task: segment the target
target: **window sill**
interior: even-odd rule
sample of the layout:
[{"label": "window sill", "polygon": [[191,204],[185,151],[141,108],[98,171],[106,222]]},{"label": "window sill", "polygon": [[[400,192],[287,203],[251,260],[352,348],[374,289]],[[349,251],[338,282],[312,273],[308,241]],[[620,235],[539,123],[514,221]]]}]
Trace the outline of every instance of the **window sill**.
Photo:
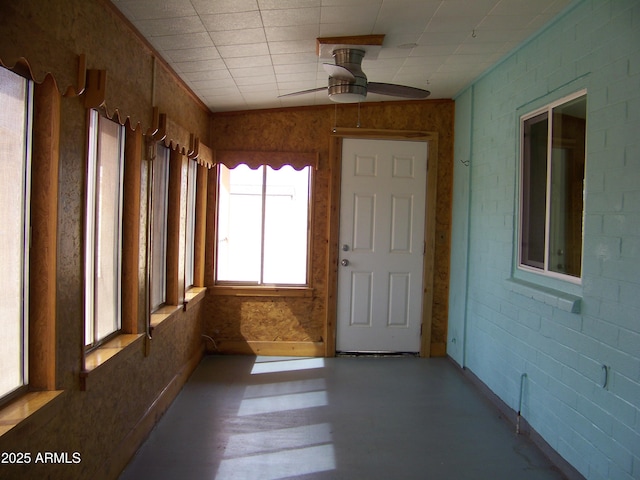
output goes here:
[{"label": "window sill", "polygon": [[60,397],[63,391],[38,391],[36,392],[29,392],[15,400],[0,410],[0,437],[30,417],[37,412],[54,405],[54,400]]},{"label": "window sill", "polygon": [[87,354],[85,358],[85,373],[88,373],[96,369],[130,345],[144,335],[138,334],[122,334]]},{"label": "window sill", "polygon": [[505,281],[505,285],[508,290],[538,301],[567,312],[579,314],[581,311],[581,297],[564,292],[551,288],[538,285],[514,278],[510,278]]},{"label": "window sill", "polygon": [[192,287],[185,292],[184,309],[186,311],[198,304],[205,296],[207,288],[205,287]]},{"label": "window sill", "polygon": [[87,378],[95,371],[122,352],[126,350],[138,340],[145,336],[142,334],[121,334],[110,341],[90,352],[86,355],[84,369],[81,373],[81,388],[83,391],[87,389]]},{"label": "window sill", "polygon": [[150,327],[151,331],[159,326],[163,322],[171,317],[177,312],[183,309],[183,307],[178,305],[166,305],[159,308],[151,314],[150,319]]},{"label": "window sill", "polygon": [[215,286],[210,289],[211,294],[221,296],[254,297],[312,297],[314,292],[312,287],[268,287],[246,286],[224,286]]}]

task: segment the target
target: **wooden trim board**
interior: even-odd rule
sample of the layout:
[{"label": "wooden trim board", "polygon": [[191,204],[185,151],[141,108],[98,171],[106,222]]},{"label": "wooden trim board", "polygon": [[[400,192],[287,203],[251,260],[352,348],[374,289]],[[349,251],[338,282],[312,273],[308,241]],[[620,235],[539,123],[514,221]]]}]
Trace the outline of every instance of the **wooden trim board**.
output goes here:
[{"label": "wooden trim board", "polygon": [[228,354],[251,355],[288,356],[311,357],[320,357],[324,356],[325,350],[324,342],[299,342],[277,341],[272,342],[268,341],[234,341],[220,340],[216,342],[217,350],[208,344],[209,352],[213,353]]}]

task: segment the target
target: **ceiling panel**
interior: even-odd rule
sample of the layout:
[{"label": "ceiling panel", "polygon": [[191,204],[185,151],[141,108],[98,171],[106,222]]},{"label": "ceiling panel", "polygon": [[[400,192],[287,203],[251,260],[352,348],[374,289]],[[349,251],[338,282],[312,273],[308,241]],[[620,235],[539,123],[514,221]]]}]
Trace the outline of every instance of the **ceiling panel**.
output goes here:
[{"label": "ceiling panel", "polygon": [[[572,0],[188,0],[110,0],[193,91],[213,111],[241,110],[331,103],[325,91],[289,97],[278,97],[283,94],[327,86],[327,76],[316,53],[316,38],[323,36],[343,36],[384,34],[385,38],[377,58],[365,58],[362,65],[369,81],[396,83],[431,90],[430,98],[450,98],[568,7]],[[397,100],[394,96],[368,95],[366,101]]]},{"label": "ceiling panel", "polygon": [[[209,0],[191,0],[190,2],[200,15],[217,14],[257,11],[258,7],[256,0],[217,0],[213,1]],[[166,0],[152,0],[156,3],[162,3]],[[179,0],[168,0],[171,1],[181,1]]]}]

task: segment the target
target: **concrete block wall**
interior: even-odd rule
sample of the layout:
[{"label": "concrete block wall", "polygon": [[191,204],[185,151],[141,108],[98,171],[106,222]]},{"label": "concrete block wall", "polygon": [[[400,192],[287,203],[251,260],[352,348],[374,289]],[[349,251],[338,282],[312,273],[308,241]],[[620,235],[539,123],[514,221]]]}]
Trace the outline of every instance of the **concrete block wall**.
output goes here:
[{"label": "concrete block wall", "polygon": [[[454,176],[454,197],[448,353],[454,360],[471,371],[516,412],[522,406],[522,415],[546,442],[588,479],[640,479],[640,0],[586,0],[573,2],[565,13],[456,97],[456,128]],[[587,150],[582,283],[577,285],[521,273],[516,269],[518,144],[519,116],[586,87],[587,91]]]}]

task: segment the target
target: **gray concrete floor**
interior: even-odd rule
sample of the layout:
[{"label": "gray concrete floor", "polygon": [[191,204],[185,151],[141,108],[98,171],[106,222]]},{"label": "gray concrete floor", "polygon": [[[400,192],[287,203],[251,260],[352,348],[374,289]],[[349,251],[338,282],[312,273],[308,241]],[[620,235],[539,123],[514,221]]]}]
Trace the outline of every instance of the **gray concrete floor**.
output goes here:
[{"label": "gray concrete floor", "polygon": [[525,480],[562,479],[562,475],[525,436],[517,436],[514,429],[449,360],[445,359],[347,357],[310,359],[269,357],[206,356],[121,476],[120,480],[161,479],[181,480],[272,479],[372,479]]}]

